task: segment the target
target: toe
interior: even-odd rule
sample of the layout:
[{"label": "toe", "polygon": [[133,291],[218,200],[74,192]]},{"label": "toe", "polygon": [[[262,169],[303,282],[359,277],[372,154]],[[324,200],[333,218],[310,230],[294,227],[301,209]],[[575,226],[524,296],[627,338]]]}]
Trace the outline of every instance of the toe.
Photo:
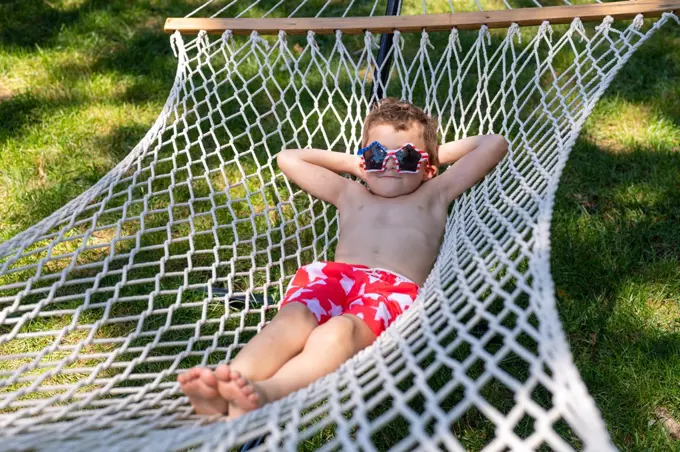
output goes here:
[{"label": "toe", "polygon": [[224,364],[220,364],[216,369],[214,373],[217,379],[226,382],[230,381],[230,369],[228,365]]},{"label": "toe", "polygon": [[196,380],[188,380],[183,384],[182,389],[187,395],[191,395],[195,393],[197,391],[197,387]]},{"label": "toe", "polygon": [[204,384],[201,380],[196,380],[196,393],[201,397],[208,399],[214,399],[220,396],[216,390],[216,389]]},{"label": "toe", "polygon": [[202,383],[209,387],[216,388],[218,380],[214,372],[207,368],[206,368],[201,371],[200,375],[200,379]]},{"label": "toe", "polygon": [[197,367],[193,367],[195,368],[191,368],[187,373],[187,378],[192,379],[198,378],[202,369]]},{"label": "toe", "polygon": [[196,414],[207,415],[223,414],[227,412],[228,406],[227,401],[221,398],[216,390],[204,384],[201,379],[194,379],[187,382],[182,388],[184,393],[188,398]]}]

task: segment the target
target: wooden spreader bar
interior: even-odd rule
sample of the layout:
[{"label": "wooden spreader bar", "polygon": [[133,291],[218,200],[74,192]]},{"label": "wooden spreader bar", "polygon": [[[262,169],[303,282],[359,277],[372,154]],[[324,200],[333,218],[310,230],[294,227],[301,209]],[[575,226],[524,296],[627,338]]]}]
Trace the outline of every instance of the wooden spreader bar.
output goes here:
[{"label": "wooden spreader bar", "polygon": [[277,34],[281,29],[288,34],[304,34],[310,30],[318,34],[333,34],[337,29],[346,34],[359,34],[369,30],[374,33],[387,33],[396,30],[403,32],[438,31],[449,30],[455,27],[459,29],[476,29],[485,24],[490,28],[507,28],[513,23],[523,26],[540,25],[544,20],[554,24],[569,23],[577,16],[583,21],[598,21],[609,15],[616,19],[630,19],[641,13],[647,16],[658,16],[665,12],[680,11],[680,0],[634,0],[629,1],[581,5],[525,8],[509,10],[466,12],[451,14],[429,14],[423,15],[325,18],[167,18],[164,29],[169,33],[176,31],[189,34],[204,30],[209,33],[220,34],[227,30],[231,30],[236,34],[246,35],[256,30],[259,34]]}]

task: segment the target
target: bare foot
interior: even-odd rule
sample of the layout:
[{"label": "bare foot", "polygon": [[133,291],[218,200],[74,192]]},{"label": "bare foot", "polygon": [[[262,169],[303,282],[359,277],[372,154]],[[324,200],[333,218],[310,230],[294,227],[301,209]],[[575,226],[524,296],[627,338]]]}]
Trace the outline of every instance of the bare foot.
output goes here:
[{"label": "bare foot", "polygon": [[235,380],[245,378],[237,371],[225,364],[220,364],[215,370],[215,376],[217,380],[217,389],[221,397],[225,400],[230,401],[239,395],[240,391],[237,385],[230,384]]},{"label": "bare foot", "polygon": [[207,368],[195,367],[186,372],[179,375],[177,379],[180,384],[182,390],[189,400],[196,413],[203,415],[226,414],[229,406],[228,401],[222,398],[218,390],[218,380],[213,372]]},{"label": "bare foot", "polygon": [[258,384],[249,381],[237,371],[229,370],[229,382],[222,381],[219,377],[227,375],[224,373],[218,373],[218,390],[223,398],[229,400],[229,406],[228,410],[230,419],[235,419],[248,412],[258,408],[267,403],[266,395]]}]

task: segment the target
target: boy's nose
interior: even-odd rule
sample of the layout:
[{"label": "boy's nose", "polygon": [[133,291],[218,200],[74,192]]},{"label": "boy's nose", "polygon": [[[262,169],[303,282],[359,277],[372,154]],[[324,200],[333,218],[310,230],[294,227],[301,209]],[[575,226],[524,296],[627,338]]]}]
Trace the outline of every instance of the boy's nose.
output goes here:
[{"label": "boy's nose", "polygon": [[386,157],[385,165],[385,169],[388,170],[394,170],[396,169],[396,165],[394,157],[390,156]]}]

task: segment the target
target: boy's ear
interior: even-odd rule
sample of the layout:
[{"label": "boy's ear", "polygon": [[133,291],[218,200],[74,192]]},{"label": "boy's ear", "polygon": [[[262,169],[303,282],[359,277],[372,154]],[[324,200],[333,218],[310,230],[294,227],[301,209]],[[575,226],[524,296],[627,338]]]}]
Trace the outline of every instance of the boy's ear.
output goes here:
[{"label": "boy's ear", "polygon": [[357,170],[356,175],[359,179],[365,182],[366,180],[366,174],[365,170],[362,165],[360,161],[357,166]]},{"label": "boy's ear", "polygon": [[429,180],[433,178],[437,173],[438,172],[438,168],[432,165],[427,164],[425,167],[424,172],[424,178],[425,180]]}]

